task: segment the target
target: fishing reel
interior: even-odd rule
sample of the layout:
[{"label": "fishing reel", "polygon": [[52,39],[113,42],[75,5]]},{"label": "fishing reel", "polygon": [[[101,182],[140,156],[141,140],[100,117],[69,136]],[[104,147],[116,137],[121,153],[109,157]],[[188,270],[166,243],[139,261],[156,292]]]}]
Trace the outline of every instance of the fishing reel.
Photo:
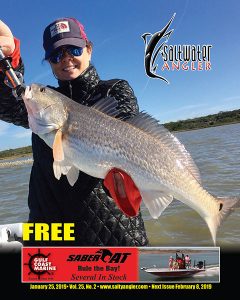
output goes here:
[{"label": "fishing reel", "polygon": [[14,70],[11,64],[11,57],[5,57],[5,56],[0,45],[0,67],[2,70],[2,71],[6,76],[5,80],[4,81],[5,84],[12,89],[12,92],[15,98],[18,99],[25,90],[26,87],[25,86],[23,82],[23,77],[21,73]]}]

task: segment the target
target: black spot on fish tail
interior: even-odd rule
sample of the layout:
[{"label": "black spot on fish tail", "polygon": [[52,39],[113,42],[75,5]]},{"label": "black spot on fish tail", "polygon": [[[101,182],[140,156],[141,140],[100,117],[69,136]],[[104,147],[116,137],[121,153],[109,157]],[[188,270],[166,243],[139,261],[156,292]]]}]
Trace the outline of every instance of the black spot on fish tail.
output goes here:
[{"label": "black spot on fish tail", "polygon": [[215,196],[215,198],[218,202],[219,207],[219,211],[218,214],[214,214],[206,218],[205,221],[207,222],[214,244],[215,246],[216,244],[216,236],[217,230],[223,221],[237,208],[240,208],[240,197],[231,196],[229,197],[223,197]]},{"label": "black spot on fish tail", "polygon": [[223,207],[223,203],[220,203],[219,207],[219,211],[221,211]]}]

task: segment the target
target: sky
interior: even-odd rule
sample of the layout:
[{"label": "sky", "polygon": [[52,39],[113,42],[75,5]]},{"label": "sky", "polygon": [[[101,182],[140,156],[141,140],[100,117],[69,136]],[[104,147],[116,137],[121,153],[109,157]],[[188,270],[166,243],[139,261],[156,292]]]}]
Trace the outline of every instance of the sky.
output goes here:
[{"label": "sky", "polygon": [[[10,27],[13,33],[21,42],[21,54],[25,67],[24,79],[26,84],[36,83],[57,86],[57,82],[52,73],[48,62],[43,62],[44,54],[42,43],[42,35],[46,26],[56,19],[62,17],[75,17],[84,25],[87,36],[93,43],[92,63],[96,68],[101,79],[105,80],[116,78],[127,80],[133,89],[138,101],[140,111],[144,111],[156,118],[162,123],[192,118],[240,108],[240,62],[239,58],[240,50],[240,37],[239,33],[240,23],[239,13],[240,9],[240,2],[236,0],[223,1],[219,0],[137,0],[123,0],[119,1],[103,0],[68,0],[67,2],[51,0],[31,1],[8,0],[1,4],[0,19]],[[212,45],[210,53],[211,70],[171,70],[163,69],[163,57],[159,54],[156,59],[157,68],[155,73],[168,79],[169,85],[163,80],[149,77],[146,73],[144,64],[145,52],[145,45],[142,35],[146,33],[153,34],[161,30],[176,13],[169,30],[174,29],[165,45]],[[26,146],[31,144],[31,131],[0,120],[0,150]],[[146,42],[150,42],[150,34]],[[167,63],[171,68],[171,61]]]}]

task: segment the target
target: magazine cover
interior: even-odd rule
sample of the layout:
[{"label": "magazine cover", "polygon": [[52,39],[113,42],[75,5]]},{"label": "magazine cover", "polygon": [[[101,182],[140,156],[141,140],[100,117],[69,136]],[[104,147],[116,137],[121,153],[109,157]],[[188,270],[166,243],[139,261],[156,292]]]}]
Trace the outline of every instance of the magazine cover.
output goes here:
[{"label": "magazine cover", "polygon": [[91,296],[151,294],[160,297],[178,295],[188,297],[219,296],[224,291],[237,291],[237,277],[231,273],[239,267],[240,233],[239,220],[240,212],[239,97],[239,4],[237,0],[225,1],[156,0],[144,1],[53,1],[13,1],[1,3],[0,25],[0,233],[1,289],[10,295],[14,292],[30,299],[35,296]]}]

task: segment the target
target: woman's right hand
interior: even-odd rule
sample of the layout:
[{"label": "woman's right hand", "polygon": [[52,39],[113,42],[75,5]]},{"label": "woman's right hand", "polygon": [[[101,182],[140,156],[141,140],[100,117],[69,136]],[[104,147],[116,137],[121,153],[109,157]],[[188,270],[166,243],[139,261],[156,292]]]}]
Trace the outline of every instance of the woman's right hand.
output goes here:
[{"label": "woman's right hand", "polygon": [[10,29],[5,23],[0,20],[0,45],[5,56],[9,56],[13,53],[15,49],[15,45],[13,35]]}]

